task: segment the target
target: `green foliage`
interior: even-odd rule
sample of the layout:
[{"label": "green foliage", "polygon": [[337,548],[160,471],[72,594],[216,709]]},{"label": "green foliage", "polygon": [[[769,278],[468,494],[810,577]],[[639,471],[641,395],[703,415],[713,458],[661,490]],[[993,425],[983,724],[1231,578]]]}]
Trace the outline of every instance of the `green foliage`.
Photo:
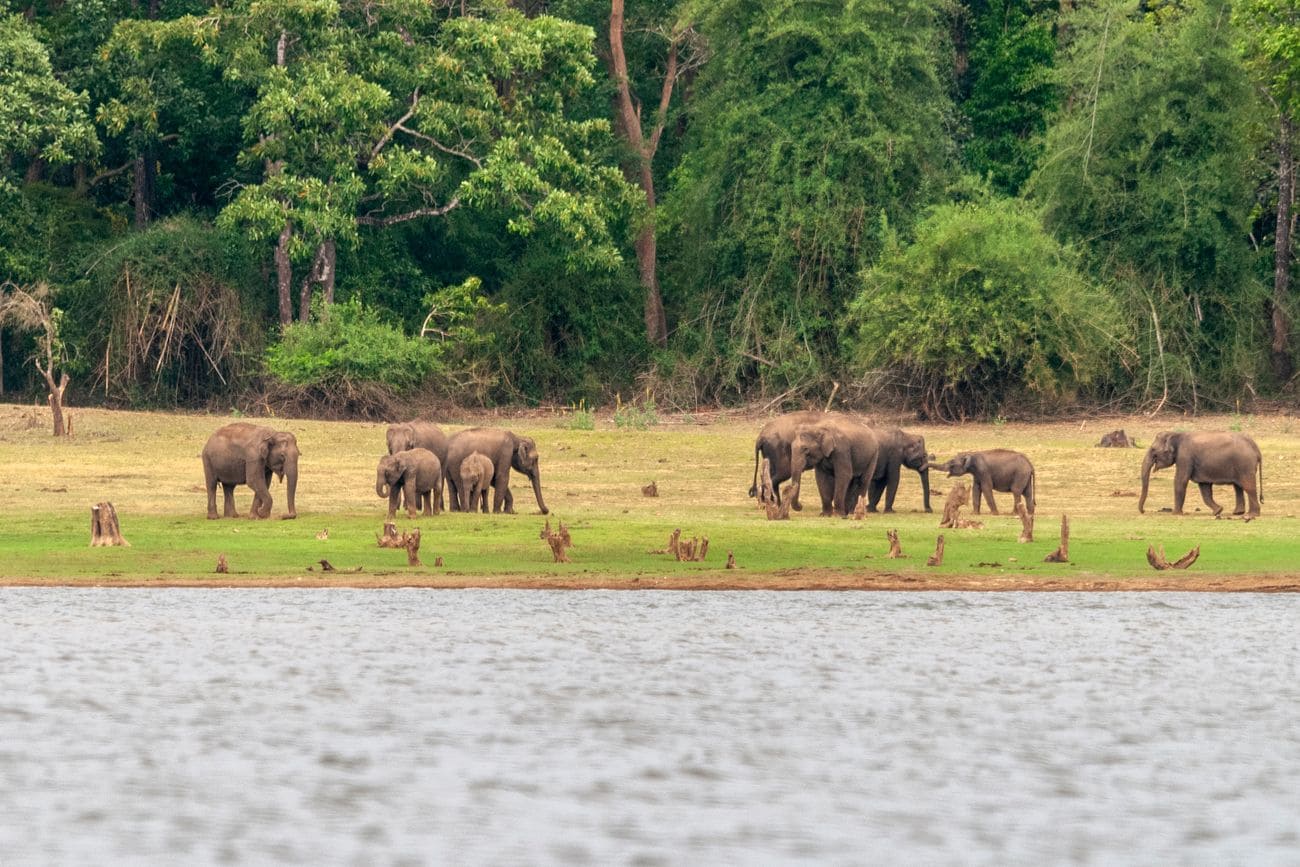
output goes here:
[{"label": "green foliage", "polygon": [[616,395],[616,407],[612,417],[617,428],[629,428],[637,430],[645,430],[659,423],[654,397],[648,392],[640,403],[632,402],[625,404],[621,401],[621,395]]},{"label": "green foliage", "polygon": [[280,342],[267,350],[266,367],[271,376],[287,385],[299,387],[336,387],[346,382],[354,384],[375,383],[401,390],[416,386],[438,369],[443,352],[438,344],[405,335],[401,329],[385,322],[377,311],[365,307],[355,300],[317,309],[313,322],[293,324],[284,329]]},{"label": "green foliage", "polygon": [[1048,134],[1044,161],[1028,188],[1043,206],[1045,224],[1058,235],[1080,244],[1097,279],[1115,283],[1131,320],[1142,324],[1138,343],[1146,370],[1135,379],[1140,391],[1153,397],[1172,395],[1191,402],[1199,383],[1231,391],[1251,379],[1257,366],[1262,300],[1247,239],[1254,191],[1254,157],[1260,136],[1258,104],[1236,49],[1224,2],[1208,0],[1185,8],[1172,6],[1157,15],[1133,16],[1130,4],[1110,3],[1081,11],[1067,21],[1075,38],[1062,72],[1070,106]]},{"label": "green foliage", "polygon": [[74,93],[55,76],[46,47],[40,42],[30,25],[19,15],[8,15],[0,6],[0,186],[6,182],[3,173],[16,158],[26,159],[37,155],[51,163],[66,162],[93,154],[99,144],[87,114],[88,95]]},{"label": "green foliage", "polygon": [[1268,91],[1276,108],[1293,118],[1300,116],[1300,4],[1294,0],[1241,0],[1233,5],[1233,20],[1237,27],[1242,52],[1252,72]]},{"label": "green foliage", "polygon": [[1037,164],[1048,119],[1058,104],[1058,89],[1051,76],[1056,50],[1056,34],[1052,31],[1058,5],[1056,0],[978,0],[969,4],[970,28],[969,73],[960,107],[970,126],[970,138],[962,149],[966,167],[980,177],[988,177],[999,192],[1015,195]]},{"label": "green foliage", "polygon": [[836,353],[837,317],[853,290],[854,276],[875,245],[871,228],[882,214],[902,226],[943,187],[954,150],[947,125],[953,109],[940,71],[945,37],[934,4],[920,0],[878,0],[849,4],[728,0],[702,7],[700,28],[714,52],[693,87],[689,110],[688,149],[663,202],[666,297],[687,328],[679,328],[678,345],[707,369],[705,376],[731,394],[794,389],[820,380]]},{"label": "green foliage", "polygon": [[1073,253],[1046,234],[1035,215],[1015,200],[995,199],[983,203],[938,206],[917,228],[913,244],[888,243],[878,262],[863,274],[863,290],[850,306],[846,327],[851,365],[860,370],[892,369],[913,387],[927,416],[944,419],[1002,415],[1010,397],[1030,391],[1045,407],[1070,400],[1078,388],[1100,382],[1110,371],[1116,352],[1123,352],[1126,326],[1114,299],[1079,272]]},{"label": "green foliage", "polygon": [[596,424],[595,414],[586,404],[585,400],[581,400],[570,407],[569,411],[560,421],[560,426],[565,429],[591,431],[595,430]]}]

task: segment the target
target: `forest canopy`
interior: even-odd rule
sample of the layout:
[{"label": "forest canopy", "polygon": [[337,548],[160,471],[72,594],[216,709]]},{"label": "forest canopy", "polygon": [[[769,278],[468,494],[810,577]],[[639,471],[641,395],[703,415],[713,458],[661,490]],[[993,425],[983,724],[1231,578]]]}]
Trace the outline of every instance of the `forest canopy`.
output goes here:
[{"label": "forest canopy", "polygon": [[[605,403],[635,392],[668,406],[759,401],[772,407],[823,401],[834,388],[849,403],[891,402],[937,418],[991,417],[1083,406],[1233,408],[1252,398],[1294,399],[1297,349],[1292,268],[1295,112],[1300,109],[1300,0],[865,0],[828,4],[781,0],[269,0],[0,0],[0,284],[47,297],[72,390],[114,405],[264,407],[378,416],[412,398],[465,405]],[[31,361],[42,335],[9,319],[0,324],[0,386],[6,394],[43,394],[44,381]]]}]

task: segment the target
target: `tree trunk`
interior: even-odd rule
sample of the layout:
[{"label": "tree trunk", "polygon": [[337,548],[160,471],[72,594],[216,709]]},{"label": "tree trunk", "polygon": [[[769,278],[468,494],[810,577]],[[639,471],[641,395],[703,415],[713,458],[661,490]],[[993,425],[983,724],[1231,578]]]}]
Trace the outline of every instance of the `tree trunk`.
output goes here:
[{"label": "tree trunk", "polygon": [[60,437],[66,435],[66,430],[63,411],[63,402],[64,394],[69,383],[69,376],[65,371],[62,375],[60,381],[56,386],[52,369],[41,371],[46,381],[49,391],[47,399],[52,411],[53,421],[53,436]]},{"label": "tree trunk", "polygon": [[147,227],[154,211],[154,197],[156,166],[149,147],[136,154],[133,170],[133,187],[134,225],[138,230]]},{"label": "tree trunk", "polygon": [[647,208],[646,220],[635,242],[640,280],[645,294],[644,313],[647,340],[657,346],[665,346],[667,342],[666,318],[657,276],[657,243],[654,216],[656,201],[653,178],[652,163],[664,125],[673,87],[677,77],[677,42],[671,41],[659,106],[655,118],[653,130],[648,140],[643,133],[640,112],[633,102],[628,77],[627,63],[623,45],[624,19],[624,0],[611,0],[609,32],[611,73],[615,80],[619,113],[619,126],[638,158],[637,176],[646,198]]},{"label": "tree trunk", "polygon": [[320,254],[322,262],[319,279],[323,288],[325,304],[330,305],[334,304],[336,264],[337,251],[335,239],[328,239],[322,244]]},{"label": "tree trunk", "polygon": [[279,237],[274,256],[277,279],[279,310],[279,317],[281,326],[287,326],[293,322],[293,312],[291,292],[292,276],[292,267],[288,247],[294,230],[291,221],[286,223]]},{"label": "tree trunk", "polygon": [[46,162],[43,158],[37,156],[32,158],[25,172],[24,181],[25,184],[32,184],[40,182],[44,177]]},{"label": "tree trunk", "polygon": [[1290,380],[1294,372],[1294,363],[1290,346],[1290,319],[1287,311],[1290,275],[1292,212],[1295,183],[1295,170],[1292,149],[1293,122],[1284,111],[1281,115],[1278,138],[1278,202],[1276,224],[1274,266],[1274,287],[1271,322],[1272,339],[1271,348],[1272,371],[1280,384]]}]

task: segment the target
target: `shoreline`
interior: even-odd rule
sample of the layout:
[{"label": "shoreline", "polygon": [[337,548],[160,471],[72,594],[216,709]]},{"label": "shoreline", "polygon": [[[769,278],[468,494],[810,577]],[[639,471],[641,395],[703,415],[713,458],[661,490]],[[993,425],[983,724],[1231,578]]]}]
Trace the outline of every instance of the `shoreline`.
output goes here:
[{"label": "shoreline", "polygon": [[291,589],[438,589],[583,590],[747,591],[970,592],[1121,592],[1300,593],[1300,573],[1211,576],[1181,573],[1133,577],[1111,577],[1102,575],[1038,577],[985,574],[966,574],[923,576],[901,573],[848,574],[831,570],[810,569],[749,575],[699,573],[667,576],[523,575],[501,576],[465,575],[452,573],[411,575],[397,572],[231,577],[224,575],[181,577],[106,576],[87,579],[0,577],[0,587]]}]

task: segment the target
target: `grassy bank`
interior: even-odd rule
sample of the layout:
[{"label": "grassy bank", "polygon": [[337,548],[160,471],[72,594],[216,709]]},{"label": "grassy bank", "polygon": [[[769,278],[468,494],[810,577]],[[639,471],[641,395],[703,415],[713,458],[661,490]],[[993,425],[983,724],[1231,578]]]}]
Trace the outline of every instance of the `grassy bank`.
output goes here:
[{"label": "grassy bank", "polygon": [[[1295,473],[1300,451],[1290,417],[1111,419],[1089,423],[913,426],[941,459],[960,449],[1007,447],[1026,451],[1037,467],[1039,512],[1034,544],[1017,544],[1020,522],[1013,516],[983,516],[985,529],[948,531],[944,565],[924,566],[936,538],[939,515],[922,513],[916,474],[905,473],[894,515],[870,515],[863,521],[818,518],[812,509],[783,522],[768,522],[746,495],[753,471],[752,442],[761,418],[671,419],[649,430],[619,429],[602,419],[594,431],[566,429],[563,417],[535,416],[495,421],[536,438],[542,458],[542,480],[553,523],[563,519],[575,539],[571,564],[555,564],[538,534],[543,523],[525,479],[515,476],[516,515],[447,514],[420,519],[425,567],[406,567],[404,552],[376,548],[386,503],[374,494],[375,461],[384,451],[383,424],[291,420],[265,422],[295,432],[302,450],[297,521],[208,520],[199,453],[207,436],[228,417],[75,410],[75,436],[60,442],[49,437],[46,410],[0,405],[0,583],[144,584],[340,584],[345,585],[699,587],[969,587],[1269,589],[1300,587],[1300,486]],[[1172,469],[1154,474],[1147,515],[1137,515],[1135,497],[1112,494],[1138,491],[1142,449],[1093,449],[1102,432],[1121,425],[1144,446],[1158,429],[1240,429],[1256,438],[1265,454],[1262,520],[1212,520],[1192,485],[1187,505],[1203,509],[1181,518],[1157,510],[1172,503]],[[89,548],[89,506],[104,499],[115,503],[130,548]],[[706,563],[678,563],[659,553],[673,528],[711,539]],[[1200,544],[1201,558],[1188,572],[1156,573],[1145,563],[1148,544],[1163,545],[1171,559]],[[1070,564],[1041,562],[1056,546],[1061,512],[1071,516]],[[886,560],[885,530],[897,527],[908,560]],[[284,485],[273,484],[274,517],[284,509]],[[494,419],[449,419],[448,430]],[[660,497],[643,497],[640,487],[654,479]],[[213,574],[220,554],[227,555],[230,574]],[[252,494],[240,487],[236,504],[245,512]],[[931,486],[946,491],[950,480],[935,475]],[[321,558],[340,570],[362,571],[321,573]],[[1215,496],[1231,507],[1231,490],[1223,487]],[[731,550],[739,569],[722,569]]]}]

